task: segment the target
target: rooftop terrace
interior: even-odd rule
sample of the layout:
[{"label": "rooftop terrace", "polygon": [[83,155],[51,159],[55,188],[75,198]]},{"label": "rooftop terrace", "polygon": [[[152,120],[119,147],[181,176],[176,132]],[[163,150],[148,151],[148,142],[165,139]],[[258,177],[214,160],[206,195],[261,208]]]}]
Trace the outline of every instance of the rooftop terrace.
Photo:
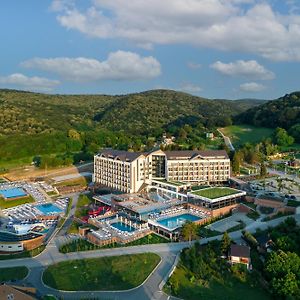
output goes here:
[{"label": "rooftop terrace", "polygon": [[242,191],[238,191],[238,190],[226,187],[208,187],[210,188],[206,188],[199,190],[190,192],[192,193],[192,194],[206,198],[211,199],[211,200],[227,196],[237,194],[238,194]]}]

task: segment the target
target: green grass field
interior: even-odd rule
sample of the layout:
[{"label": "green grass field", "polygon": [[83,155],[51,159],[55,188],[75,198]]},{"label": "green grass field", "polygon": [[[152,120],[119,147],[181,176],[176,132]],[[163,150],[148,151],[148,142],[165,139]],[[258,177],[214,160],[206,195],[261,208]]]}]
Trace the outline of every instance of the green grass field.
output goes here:
[{"label": "green grass field", "polygon": [[4,198],[0,197],[0,207],[1,209],[5,209],[13,207],[27,203],[31,203],[35,202],[35,201],[32,196],[29,196],[14,200],[5,200]]},{"label": "green grass field", "polygon": [[151,253],[143,253],[143,254],[109,257],[68,261],[61,262],[48,267],[43,274],[43,279],[44,283],[56,289],[72,291],[123,290],[133,288],[142,283],[157,265],[161,259],[158,255]]},{"label": "green grass field", "polygon": [[269,128],[261,127],[256,127],[249,125],[231,125],[233,126],[229,126],[222,129],[223,134],[229,137],[234,145],[234,146],[238,146],[248,142],[251,143],[257,143],[264,139],[265,138],[267,138],[271,136],[274,130]]},{"label": "green grass field", "polygon": [[0,282],[2,282],[20,280],[24,279],[27,275],[29,271],[27,267],[12,267],[10,268],[0,268]]},{"label": "green grass field", "polygon": [[239,192],[235,190],[230,188],[216,187],[212,188],[204,189],[197,191],[193,191],[192,193],[199,196],[205,197],[210,199],[214,199],[225,196],[232,195],[237,193]]}]

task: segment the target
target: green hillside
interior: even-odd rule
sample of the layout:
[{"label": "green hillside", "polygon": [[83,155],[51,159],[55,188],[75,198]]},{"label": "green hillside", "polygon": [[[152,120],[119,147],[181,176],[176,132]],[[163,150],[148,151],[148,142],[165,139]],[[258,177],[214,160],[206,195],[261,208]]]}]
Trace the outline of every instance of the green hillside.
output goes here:
[{"label": "green hillside", "polygon": [[297,142],[300,142],[300,92],[293,92],[295,93],[288,94],[276,100],[270,101],[259,106],[251,108],[243,112],[236,117],[236,121],[241,124],[250,124],[256,126],[273,128],[280,127],[285,129],[294,137]]},{"label": "green hillside", "polygon": [[[104,95],[53,95],[12,90],[0,90],[0,168],[11,164],[30,163],[34,156],[56,154],[55,160],[46,164],[69,164],[74,161],[74,152],[76,155],[75,162],[86,158],[86,154],[92,154],[102,147],[139,150],[144,143],[151,147],[154,142],[165,131],[181,136],[182,140],[188,138],[184,133],[178,131],[185,125],[186,132],[196,144],[201,141],[194,137],[207,128],[211,130],[216,127],[230,125],[230,118],[240,113],[251,105],[251,101],[246,104],[240,101],[218,100],[209,100],[184,93],[166,90],[156,90],[133,94],[112,96]],[[253,101],[253,105],[258,105],[260,101]],[[192,128],[199,128],[194,130],[192,139]],[[148,143],[151,136],[152,142]],[[188,139],[185,144],[190,144]]]}]

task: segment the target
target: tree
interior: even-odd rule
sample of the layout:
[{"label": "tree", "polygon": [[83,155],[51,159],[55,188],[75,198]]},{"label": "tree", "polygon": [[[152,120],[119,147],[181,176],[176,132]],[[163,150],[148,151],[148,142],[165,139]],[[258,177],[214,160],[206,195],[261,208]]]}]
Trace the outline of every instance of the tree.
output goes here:
[{"label": "tree", "polygon": [[265,165],[264,162],[261,162],[260,167],[260,176],[261,178],[265,178],[267,174],[267,170]]},{"label": "tree", "polygon": [[72,138],[70,139],[80,140],[81,137],[79,132],[78,132],[74,129],[70,129],[68,132],[68,137]]},{"label": "tree", "polygon": [[228,231],[225,231],[222,238],[221,245],[221,252],[227,255],[231,244],[231,240],[228,233],[226,232]]},{"label": "tree", "polygon": [[286,130],[282,128],[278,127],[275,131],[273,136],[274,142],[280,146],[289,146],[293,144],[294,142],[294,138],[291,136],[289,136]]},{"label": "tree", "polygon": [[284,277],[278,278],[273,278],[273,280],[271,282],[272,287],[275,293],[276,294],[285,297],[295,295],[299,290],[297,279],[294,273],[290,273],[289,271]]},{"label": "tree", "polygon": [[298,283],[300,279],[300,257],[296,253],[286,252],[280,250],[270,254],[266,262],[266,268],[265,266],[266,273],[271,282],[271,287],[275,294],[285,297],[294,295],[299,293],[299,288]]},{"label": "tree", "polygon": [[194,222],[190,221],[188,221],[183,225],[181,233],[184,240],[189,241],[190,244],[191,242],[191,240],[196,238],[197,236],[197,226]]},{"label": "tree", "polygon": [[241,161],[240,156],[238,152],[235,152],[235,153],[232,160],[232,169],[233,173],[238,174],[240,173],[240,163]]},{"label": "tree", "polygon": [[300,123],[296,124],[290,128],[289,133],[299,144],[300,140],[300,124],[298,124]]}]

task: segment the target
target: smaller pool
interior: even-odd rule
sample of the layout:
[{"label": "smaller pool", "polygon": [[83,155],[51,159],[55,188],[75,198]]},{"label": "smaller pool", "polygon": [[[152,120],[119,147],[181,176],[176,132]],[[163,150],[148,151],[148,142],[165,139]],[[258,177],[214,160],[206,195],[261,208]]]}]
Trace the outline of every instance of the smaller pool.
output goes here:
[{"label": "smaller pool", "polygon": [[64,211],[55,205],[51,203],[47,203],[45,204],[37,205],[36,208],[44,215],[55,215],[59,214]]},{"label": "smaller pool", "polygon": [[197,216],[190,214],[182,214],[182,215],[171,217],[159,220],[157,222],[163,226],[173,230],[174,229],[181,227],[186,221],[190,221],[194,222],[200,220],[201,218]]},{"label": "smaller pool", "polygon": [[127,232],[132,232],[136,230],[134,227],[127,225],[121,222],[119,222],[111,224],[111,226],[122,231]]},{"label": "smaller pool", "polygon": [[9,188],[11,189],[0,190],[0,195],[4,197],[6,199],[11,199],[16,198],[23,197],[27,196],[27,194],[23,189],[19,188]]}]

